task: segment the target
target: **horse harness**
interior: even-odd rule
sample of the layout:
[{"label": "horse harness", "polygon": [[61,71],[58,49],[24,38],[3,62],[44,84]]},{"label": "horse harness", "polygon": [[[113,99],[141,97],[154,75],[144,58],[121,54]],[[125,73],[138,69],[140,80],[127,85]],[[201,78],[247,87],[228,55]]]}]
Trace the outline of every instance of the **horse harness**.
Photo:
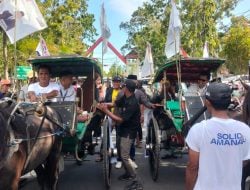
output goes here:
[{"label": "horse harness", "polygon": [[[42,104],[22,103],[18,103],[11,112],[7,121],[7,131],[9,132],[10,138],[8,143],[1,145],[0,146],[4,146],[9,147],[9,151],[8,154],[7,159],[11,157],[18,149],[20,144],[24,142],[27,142],[27,154],[28,154],[24,168],[25,168],[27,164],[30,157],[30,154],[33,149],[35,145],[37,140],[54,136],[61,136],[64,134],[64,130],[65,130],[62,126],[59,121],[49,115],[48,114],[48,109],[46,104]],[[13,123],[17,117],[24,119],[29,115],[31,115],[33,114],[39,117],[42,117],[40,124],[36,132],[35,137],[31,138],[30,139],[29,125],[25,120],[26,128],[26,138],[15,138],[14,130],[12,124]],[[41,131],[43,125],[46,119],[59,127],[55,132],[48,135],[40,136],[39,135]],[[32,148],[31,146],[31,141],[34,141]],[[0,167],[1,169],[1,164]]]}]

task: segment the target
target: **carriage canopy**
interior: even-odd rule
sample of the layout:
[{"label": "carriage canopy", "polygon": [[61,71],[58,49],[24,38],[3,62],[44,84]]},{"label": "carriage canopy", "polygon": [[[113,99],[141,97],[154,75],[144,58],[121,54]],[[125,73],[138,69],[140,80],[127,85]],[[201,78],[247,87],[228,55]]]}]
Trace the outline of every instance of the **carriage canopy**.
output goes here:
[{"label": "carriage canopy", "polygon": [[[186,58],[180,60],[181,69],[180,73],[182,82],[189,82],[196,81],[199,76],[200,72],[213,72],[217,70],[225,61],[224,59],[212,58]],[[173,81],[177,81],[177,77],[176,60],[171,60],[165,64],[160,67],[156,73],[155,77],[154,78],[154,82],[158,82],[162,79],[164,75],[164,71],[166,71],[167,79]]]},{"label": "carriage canopy", "polygon": [[98,73],[101,75],[101,71],[97,61],[96,60],[77,55],[68,55],[66,56],[47,56],[31,58],[27,61],[32,64],[34,70],[37,71],[40,65],[46,65],[53,69],[51,69],[51,73],[52,77],[58,77],[62,71],[66,70],[70,70],[74,76],[86,76],[93,72],[93,69]]}]

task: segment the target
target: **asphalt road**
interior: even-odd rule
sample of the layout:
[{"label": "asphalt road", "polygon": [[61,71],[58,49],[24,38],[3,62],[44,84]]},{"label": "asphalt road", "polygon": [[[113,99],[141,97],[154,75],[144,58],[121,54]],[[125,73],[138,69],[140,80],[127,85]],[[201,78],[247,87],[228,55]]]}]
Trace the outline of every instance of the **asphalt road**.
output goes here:
[{"label": "asphalt road", "polygon": [[[159,177],[156,183],[151,178],[150,174],[149,169],[148,159],[144,157],[144,152],[143,148],[141,149],[137,149],[136,156],[136,162],[138,165],[137,173],[141,182],[143,183],[144,190],[150,190],[154,189],[159,190],[164,190],[168,189],[175,190],[184,190],[184,180],[186,163],[187,159],[187,155],[183,155],[181,158],[164,160],[162,158],[159,171]],[[60,174],[59,179],[59,190],[105,190],[103,179],[102,166],[102,162],[95,162],[95,155],[93,156],[88,156],[81,166],[76,165],[75,160],[65,160],[65,170]],[[110,190],[123,190],[125,186],[129,184],[129,182],[122,182],[117,179],[120,175],[124,173],[124,169],[116,169],[113,164],[111,179],[112,179],[111,186]],[[24,186],[21,190],[34,190],[39,188],[34,177],[27,180]],[[164,155],[163,150],[160,154]]]}]

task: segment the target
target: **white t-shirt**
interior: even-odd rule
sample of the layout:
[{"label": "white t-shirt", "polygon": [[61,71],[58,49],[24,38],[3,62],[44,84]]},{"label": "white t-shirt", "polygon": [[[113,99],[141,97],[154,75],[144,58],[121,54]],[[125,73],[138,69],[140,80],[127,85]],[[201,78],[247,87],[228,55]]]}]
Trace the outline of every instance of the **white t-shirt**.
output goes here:
[{"label": "white t-shirt", "polygon": [[61,96],[60,101],[75,101],[76,97],[76,92],[73,86],[71,85],[68,89],[64,89],[64,87],[60,84],[59,83],[60,89],[59,94],[60,98]]},{"label": "white t-shirt", "polygon": [[206,92],[207,88],[207,86],[203,87],[204,88],[199,88],[198,84],[194,83],[190,85],[187,90],[184,94],[184,96],[204,96]]},{"label": "white t-shirt", "polygon": [[198,177],[195,185],[194,190],[241,190],[241,186],[242,168],[243,160],[246,160],[250,158],[250,128],[245,124],[241,122],[231,119],[222,119],[214,117],[208,120],[203,121],[193,126],[190,130],[186,139],[187,145],[193,150],[199,153],[199,162]]},{"label": "white t-shirt", "polygon": [[[48,86],[44,87],[40,86],[39,83],[40,82],[35,82],[37,83],[30,84],[28,88],[28,92],[32,91],[35,92],[36,96],[40,96],[44,93],[49,93],[54,90],[57,90],[59,93],[60,89],[60,88],[58,84],[54,82],[50,82]],[[50,99],[51,101],[56,102],[57,100],[57,98],[52,98],[54,99]]]}]

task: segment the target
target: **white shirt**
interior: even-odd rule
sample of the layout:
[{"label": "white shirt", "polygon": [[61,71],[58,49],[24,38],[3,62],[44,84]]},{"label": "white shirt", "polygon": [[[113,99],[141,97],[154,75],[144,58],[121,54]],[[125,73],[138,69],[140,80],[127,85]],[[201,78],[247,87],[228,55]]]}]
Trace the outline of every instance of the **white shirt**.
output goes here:
[{"label": "white shirt", "polygon": [[64,89],[64,88],[60,83],[59,87],[60,85],[59,97],[60,95],[60,100],[63,101],[75,101],[76,97],[76,92],[73,86],[71,85],[68,89]]},{"label": "white shirt", "polygon": [[206,92],[207,86],[203,87],[204,88],[199,88],[198,84],[191,84],[188,88],[186,92],[185,91],[184,96],[204,96]]},{"label": "white shirt", "polygon": [[[30,84],[28,88],[28,92],[32,91],[34,92],[36,96],[40,96],[45,93],[49,93],[54,90],[57,90],[59,93],[60,89],[60,88],[58,84],[54,82],[50,82],[48,86],[44,87],[40,86],[39,82],[35,82],[37,83]],[[53,102],[56,102],[57,100],[57,98],[56,98],[49,99]]]},{"label": "white shirt", "polygon": [[193,150],[199,153],[199,162],[198,177],[195,185],[194,190],[241,190],[242,165],[244,160],[250,159],[250,128],[245,124],[241,122],[231,119],[222,119],[214,117],[210,119],[205,121],[205,120],[193,126],[190,130],[186,139],[188,146]]}]

